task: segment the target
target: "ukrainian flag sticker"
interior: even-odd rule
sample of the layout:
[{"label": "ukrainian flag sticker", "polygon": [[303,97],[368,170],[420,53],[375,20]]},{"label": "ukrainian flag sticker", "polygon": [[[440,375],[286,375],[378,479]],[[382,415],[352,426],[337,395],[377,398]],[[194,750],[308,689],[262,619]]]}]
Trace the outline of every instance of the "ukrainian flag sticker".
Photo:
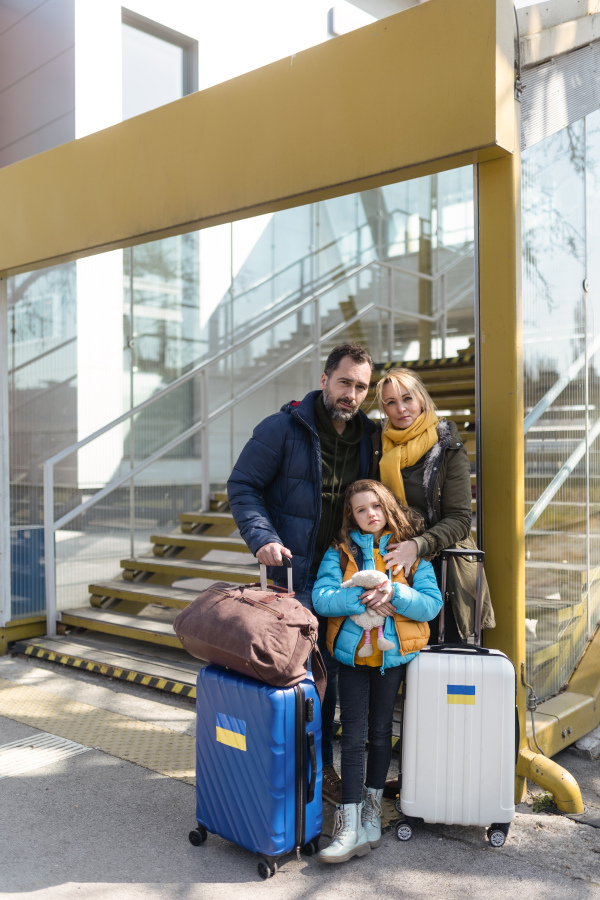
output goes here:
[{"label": "ukrainian flag sticker", "polygon": [[246,722],[242,720],[220,713],[216,713],[216,741],[239,750],[246,751]]},{"label": "ukrainian flag sticker", "polygon": [[459,685],[447,684],[447,704],[471,705],[475,705],[475,685]]}]

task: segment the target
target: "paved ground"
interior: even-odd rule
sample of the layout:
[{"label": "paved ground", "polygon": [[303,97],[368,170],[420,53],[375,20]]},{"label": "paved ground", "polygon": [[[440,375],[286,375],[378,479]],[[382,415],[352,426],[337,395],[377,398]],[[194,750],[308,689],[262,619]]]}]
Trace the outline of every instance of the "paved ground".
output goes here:
[{"label": "paved ground", "polygon": [[[244,900],[256,897],[322,900],[370,897],[413,900],[519,897],[519,900],[600,899],[600,830],[561,817],[534,813],[528,804],[521,805],[504,849],[492,850],[481,829],[423,826],[407,844],[399,844],[392,833],[386,835],[380,848],[368,856],[341,866],[324,867],[314,859],[288,860],[274,879],[259,881],[254,856],[212,835],[200,849],[190,846],[186,833],[195,824],[193,785],[102,751],[93,750],[0,781],[0,898],[26,895],[33,900],[84,898],[94,900],[221,900]],[[0,665],[0,746],[41,734],[22,714],[19,721],[4,700],[18,686],[37,698],[47,698],[49,708],[81,709],[77,704],[111,713],[109,727],[149,727],[172,733],[180,741],[194,733],[193,703],[173,696],[31,660],[4,658]],[[586,802],[600,807],[600,762],[565,753],[558,759],[578,778]]]}]

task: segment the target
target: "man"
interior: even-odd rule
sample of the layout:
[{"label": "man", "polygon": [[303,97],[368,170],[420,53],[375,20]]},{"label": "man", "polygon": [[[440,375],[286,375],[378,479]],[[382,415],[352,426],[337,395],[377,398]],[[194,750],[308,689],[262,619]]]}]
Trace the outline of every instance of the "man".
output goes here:
[{"label": "man", "polygon": [[[379,453],[373,449],[376,426],[360,409],[368,390],[373,364],[370,355],[359,344],[345,344],[335,348],[328,356],[320,382],[321,390],[310,392],[302,401],[289,403],[259,423],[239,457],[227,484],[229,504],[241,535],[275,584],[286,586],[282,556],[291,557],[296,598],[312,610],[311,594],[321,560],[341,526],[345,489],[356,479],[373,477]],[[325,647],[326,619],[322,619],[319,628],[319,644],[327,670],[328,682],[322,708],[323,795],[335,803],[341,803],[341,782],[333,766],[333,727],[337,694],[337,664]]]}]

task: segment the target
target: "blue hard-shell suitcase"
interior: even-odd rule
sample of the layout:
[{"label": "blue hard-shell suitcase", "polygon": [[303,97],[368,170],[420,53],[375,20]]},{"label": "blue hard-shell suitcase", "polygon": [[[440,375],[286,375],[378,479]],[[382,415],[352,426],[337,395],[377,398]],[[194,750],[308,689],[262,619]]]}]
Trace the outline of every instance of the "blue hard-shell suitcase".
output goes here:
[{"label": "blue hard-shell suitcase", "polygon": [[197,743],[196,787],[198,828],[190,833],[190,841],[197,845],[203,843],[209,830],[261,856],[257,870],[262,877],[267,878],[276,873],[278,858],[295,850],[311,855],[316,852],[322,828],[321,761],[321,706],[314,682],[310,676],[296,687],[287,689],[273,687],[210,664],[199,671],[197,682]]}]

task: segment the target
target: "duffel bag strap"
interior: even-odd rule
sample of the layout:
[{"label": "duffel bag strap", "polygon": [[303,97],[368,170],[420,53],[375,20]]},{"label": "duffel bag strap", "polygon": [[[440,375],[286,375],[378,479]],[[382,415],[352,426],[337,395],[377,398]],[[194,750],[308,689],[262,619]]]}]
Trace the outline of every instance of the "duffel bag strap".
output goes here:
[{"label": "duffel bag strap", "polygon": [[323,703],[327,681],[327,674],[322,655],[317,645],[315,643],[311,655],[311,668],[316,688],[321,704]]}]

